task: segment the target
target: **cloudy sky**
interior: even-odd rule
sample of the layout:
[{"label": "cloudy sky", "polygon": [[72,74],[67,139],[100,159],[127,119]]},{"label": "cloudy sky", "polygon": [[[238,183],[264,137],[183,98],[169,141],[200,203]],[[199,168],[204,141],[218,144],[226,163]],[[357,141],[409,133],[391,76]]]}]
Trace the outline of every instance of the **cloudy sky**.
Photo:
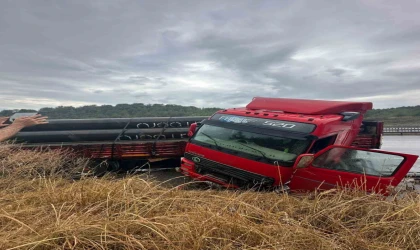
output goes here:
[{"label": "cloudy sky", "polygon": [[210,1],[182,0],[178,1],[72,0],[0,0],[0,109],[13,108],[33,108],[74,105],[133,103],[166,103],[207,107],[228,107],[244,105],[255,96],[372,101],[375,108],[420,105],[420,1],[279,1],[225,1]]}]

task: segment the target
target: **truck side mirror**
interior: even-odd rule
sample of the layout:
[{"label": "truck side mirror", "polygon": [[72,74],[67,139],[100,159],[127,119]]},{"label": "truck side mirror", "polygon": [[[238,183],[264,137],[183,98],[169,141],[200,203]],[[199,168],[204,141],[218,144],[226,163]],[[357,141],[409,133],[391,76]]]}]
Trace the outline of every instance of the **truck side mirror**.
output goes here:
[{"label": "truck side mirror", "polygon": [[197,127],[197,123],[192,123],[189,128],[188,135],[187,133],[188,137],[192,137],[193,136],[195,132]]},{"label": "truck side mirror", "polygon": [[301,168],[305,168],[309,166],[311,164],[314,159],[314,155],[312,154],[303,154],[298,156],[293,167],[293,168],[297,169]]},{"label": "truck side mirror", "polygon": [[357,119],[360,115],[360,113],[358,112],[342,112],[341,115],[343,115],[342,121],[351,121]]}]

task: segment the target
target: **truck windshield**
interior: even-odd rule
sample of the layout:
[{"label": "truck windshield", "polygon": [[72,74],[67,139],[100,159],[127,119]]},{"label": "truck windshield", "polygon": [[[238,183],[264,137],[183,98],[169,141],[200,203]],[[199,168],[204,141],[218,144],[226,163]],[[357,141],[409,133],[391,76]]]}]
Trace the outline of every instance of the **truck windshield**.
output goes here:
[{"label": "truck windshield", "polygon": [[280,164],[288,166],[292,165],[297,156],[305,152],[310,144],[310,141],[305,139],[295,139],[277,136],[267,135],[256,133],[226,128],[204,124],[192,139],[197,143],[202,143],[219,150],[225,149],[241,156],[255,160],[261,160],[273,164],[276,160]]}]

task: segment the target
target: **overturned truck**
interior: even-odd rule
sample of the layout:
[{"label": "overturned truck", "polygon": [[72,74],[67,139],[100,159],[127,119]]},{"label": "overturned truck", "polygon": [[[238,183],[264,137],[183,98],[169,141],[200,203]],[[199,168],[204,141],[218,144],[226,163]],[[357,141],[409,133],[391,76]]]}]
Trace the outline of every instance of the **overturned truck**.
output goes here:
[{"label": "overturned truck", "polygon": [[369,192],[388,193],[388,188],[397,186],[406,175],[419,156],[378,150],[381,144],[383,124],[379,122],[363,122],[364,114],[373,107],[371,102],[350,102],[256,97],[246,107],[221,110],[203,122],[194,130],[193,135],[187,144],[181,167],[183,173],[196,179],[213,182],[226,187],[240,188],[245,187],[271,188],[278,187],[295,192],[332,189],[338,186],[363,189]]},{"label": "overturned truck", "polygon": [[105,170],[126,170],[139,167],[146,162],[158,162],[159,167],[179,167],[184,175],[200,180],[207,181],[231,188],[277,188],[294,191],[309,191],[317,189],[328,189],[340,186],[360,187],[371,192],[387,193],[390,186],[397,186],[410,170],[418,156],[377,150],[381,145],[383,122],[363,121],[363,117],[367,110],[372,109],[372,102],[347,102],[256,97],[246,107],[221,110],[210,117],[173,117],[98,119],[70,119],[50,120],[49,124],[28,128],[18,134],[14,139],[24,143],[23,148],[34,149],[42,148],[59,149],[69,149],[78,154],[107,163]]}]

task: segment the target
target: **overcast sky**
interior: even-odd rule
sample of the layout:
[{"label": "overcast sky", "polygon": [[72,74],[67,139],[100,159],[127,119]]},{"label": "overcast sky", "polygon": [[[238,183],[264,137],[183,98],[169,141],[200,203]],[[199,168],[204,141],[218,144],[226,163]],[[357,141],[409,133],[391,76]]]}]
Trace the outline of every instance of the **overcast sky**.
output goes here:
[{"label": "overcast sky", "polygon": [[375,108],[420,105],[420,1],[259,1],[215,1],[161,1],[49,0],[0,0],[0,109],[53,107],[54,106],[131,103],[158,103],[188,105],[203,107],[230,107],[244,105],[256,96],[364,101],[372,101]]}]

